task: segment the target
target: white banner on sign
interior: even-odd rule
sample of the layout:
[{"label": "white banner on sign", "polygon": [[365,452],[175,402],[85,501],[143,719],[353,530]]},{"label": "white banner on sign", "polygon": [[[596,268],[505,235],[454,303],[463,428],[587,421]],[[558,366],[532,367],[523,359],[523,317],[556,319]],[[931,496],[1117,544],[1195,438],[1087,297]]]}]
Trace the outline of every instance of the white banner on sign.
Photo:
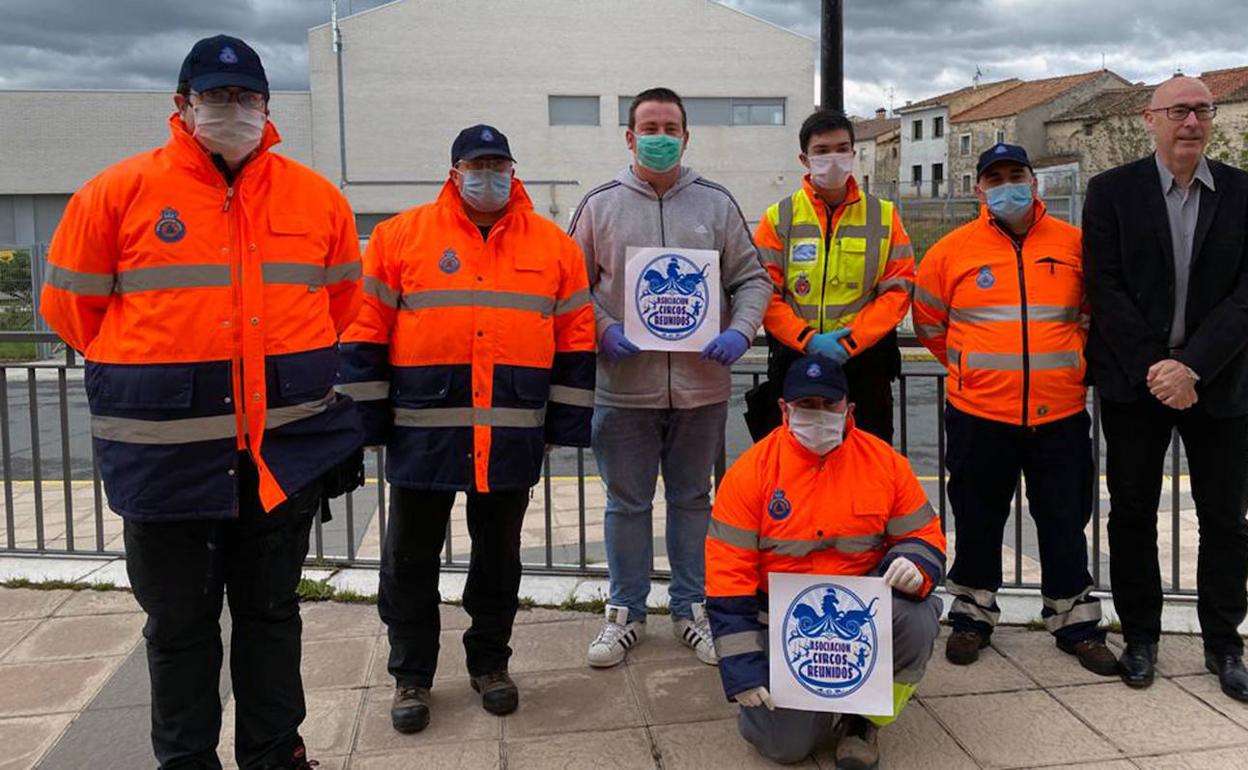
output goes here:
[{"label": "white banner on sign", "polygon": [[720,333],[720,286],[719,253],[713,250],[687,249],[660,247],[630,247],[626,250],[624,335],[642,350],[678,352],[699,352]]},{"label": "white banner on sign", "polygon": [[882,578],[773,573],[769,577],[769,620],[770,691],[776,706],[800,710],[875,715],[893,714],[892,593]]}]

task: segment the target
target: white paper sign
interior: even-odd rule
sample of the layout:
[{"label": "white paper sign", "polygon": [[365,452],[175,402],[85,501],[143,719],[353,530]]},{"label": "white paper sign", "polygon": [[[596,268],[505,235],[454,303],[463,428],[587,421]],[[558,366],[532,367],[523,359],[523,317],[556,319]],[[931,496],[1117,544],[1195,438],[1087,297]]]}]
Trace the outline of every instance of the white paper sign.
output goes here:
[{"label": "white paper sign", "polygon": [[882,578],[773,573],[769,577],[769,633],[770,691],[776,706],[800,710],[873,715],[893,714],[892,593]]},{"label": "white paper sign", "polygon": [[643,350],[678,352],[699,352],[720,333],[720,287],[719,252],[712,250],[686,249],[661,247],[647,248],[629,247],[626,252],[624,333],[627,338]]}]

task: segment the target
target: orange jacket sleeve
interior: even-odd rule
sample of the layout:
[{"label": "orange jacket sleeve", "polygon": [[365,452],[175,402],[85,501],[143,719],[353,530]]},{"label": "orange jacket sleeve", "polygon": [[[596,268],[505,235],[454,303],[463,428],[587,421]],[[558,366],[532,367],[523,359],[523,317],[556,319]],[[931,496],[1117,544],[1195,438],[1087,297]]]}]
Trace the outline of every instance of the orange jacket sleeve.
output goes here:
[{"label": "orange jacket sleeve", "polygon": [[390,382],[389,346],[401,296],[399,265],[389,257],[389,220],[374,228],[363,260],[362,303],[358,313],[342,335],[340,371],[338,390],[356,401],[365,429],[365,445],[385,444],[392,422],[392,413],[389,400]]},{"label": "orange jacket sleeve", "polygon": [[353,214],[345,197],[335,191],[337,199],[333,210],[336,220],[332,243],[326,257],[326,285],[330,302],[330,312],[340,338],[359,312],[362,303],[361,276],[361,264],[358,235]]},{"label": "orange jacket sleeve", "polygon": [[943,578],[945,563],[946,544],[940,520],[927,498],[908,461],[898,453],[893,452],[894,498],[886,530],[887,536],[886,543],[887,551],[880,565],[881,573],[896,558],[905,557],[917,565],[924,575],[924,584],[918,596],[925,597]]},{"label": "orange jacket sleeve", "polygon": [[583,253],[574,240],[560,232],[560,283],[554,317],[555,354],[551,375],[551,386],[546,419],[546,443],[564,446],[589,447],[596,372],[595,342],[596,322]]},{"label": "orange jacket sleeve", "polygon": [[947,238],[941,240],[928,250],[920,264],[916,278],[913,308],[913,319],[916,336],[923,345],[928,348],[941,364],[947,366],[948,307],[951,301],[951,289],[945,275],[948,247]]},{"label": "orange jacket sleeve", "polygon": [[111,299],[119,255],[117,231],[120,214],[114,201],[110,200],[107,177],[97,177],[89,182],[72,197],[51,242],[46,278],[41,292],[40,311],[50,327],[72,348],[84,353],[98,334]]},{"label": "orange jacket sleeve", "polygon": [[767,332],[787,346],[799,351],[803,350],[810,335],[815,331],[785,299],[784,244],[765,214],[755,229],[754,239],[774,288],[763,318],[763,326]]},{"label": "orange jacket sleeve", "polygon": [[851,333],[841,341],[853,356],[871,347],[896,328],[910,310],[915,278],[915,264],[913,247],[895,206],[892,221],[888,257],[881,275],[874,289],[874,298],[855,317],[850,326]]}]

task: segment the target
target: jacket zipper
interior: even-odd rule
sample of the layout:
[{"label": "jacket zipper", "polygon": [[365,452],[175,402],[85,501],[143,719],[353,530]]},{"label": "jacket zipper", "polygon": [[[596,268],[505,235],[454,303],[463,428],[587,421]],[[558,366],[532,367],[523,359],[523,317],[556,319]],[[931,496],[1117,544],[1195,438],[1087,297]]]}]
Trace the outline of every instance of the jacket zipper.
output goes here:
[{"label": "jacket zipper", "polygon": [[[667,354],[667,381],[669,401],[669,409],[674,409],[674,400],[672,392],[673,387],[672,378],[672,355],[669,351]],[[663,211],[663,197],[659,195],[658,199],[660,226],[660,245],[666,248],[666,241]]]},{"label": "jacket zipper", "polygon": [[[994,222],[994,226],[1009,240],[1015,252],[1018,275],[1020,302],[1020,313],[1022,348],[1021,353],[1023,380],[1022,385],[1022,427],[1028,427],[1029,417],[1030,368],[1028,314],[1028,306],[1025,275],[1025,264],[1023,258],[1023,244],[1027,234],[1023,235],[1022,239],[1015,239],[1003,230]],[[1031,226],[1035,227],[1036,221]]]}]

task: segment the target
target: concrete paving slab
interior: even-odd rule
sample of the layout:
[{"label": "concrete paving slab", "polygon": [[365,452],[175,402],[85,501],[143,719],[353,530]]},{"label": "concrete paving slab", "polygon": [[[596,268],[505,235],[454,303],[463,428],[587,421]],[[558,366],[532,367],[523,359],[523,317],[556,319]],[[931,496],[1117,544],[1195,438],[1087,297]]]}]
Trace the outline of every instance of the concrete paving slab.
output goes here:
[{"label": "concrete paving slab", "polygon": [[[696,662],[696,658],[691,650],[675,639],[672,633],[672,620],[670,616],[652,614],[647,617],[645,641],[629,651],[627,660],[631,664],[636,664],[660,661],[677,661]],[[586,639],[587,647],[590,639]]]},{"label": "concrete paving slab", "polygon": [[[459,605],[444,604],[440,606],[440,624],[441,630],[465,630],[471,626],[471,618],[463,607]],[[520,622],[519,616],[524,614],[522,609],[518,614],[516,623]]]},{"label": "concrete paving slab", "polygon": [[73,718],[73,714],[56,714],[34,717],[25,717],[9,719],[0,719],[0,745],[4,746],[3,753],[0,757],[0,770],[23,770],[37,766],[50,767],[45,764],[40,766],[40,760],[63,732]]},{"label": "concrete paving slab", "polygon": [[1224,694],[1221,690],[1219,681],[1216,675],[1205,673],[1206,674],[1171,679],[1174,683],[1206,704],[1248,730],[1248,703],[1237,701]]},{"label": "concrete paving slab", "polygon": [[351,761],[351,770],[409,770],[415,767],[427,767],[439,770],[486,770],[502,768],[499,741],[465,741],[456,743],[431,745],[418,743],[419,736],[413,736],[413,746],[404,751],[395,752],[355,754]]},{"label": "concrete paving slab", "polygon": [[592,617],[550,623],[517,625],[513,629],[510,645],[514,651],[509,665],[512,673],[534,672],[587,667],[586,655],[589,642],[596,636],[601,624],[598,618]]},{"label": "concrete paving slab", "polygon": [[6,663],[32,662],[76,658],[104,657],[128,654],[139,640],[144,617],[136,612],[118,615],[107,615],[54,618],[45,620],[6,655]]},{"label": "concrete paving slab", "polygon": [[382,630],[381,622],[375,605],[327,601],[301,603],[300,610],[303,626],[303,640],[307,642],[341,638],[377,636]]},{"label": "concrete paving slab", "polygon": [[1182,676],[1206,672],[1204,660],[1204,649],[1202,639],[1197,635],[1163,634],[1158,646],[1157,673],[1167,677]]},{"label": "concrete paving slab", "polygon": [[1110,743],[1097,735],[1048,693],[1043,691],[1021,691],[931,698],[924,698],[923,703],[975,760],[985,767],[999,768],[1118,759],[1122,756]]},{"label": "concrete paving slab", "polygon": [[684,722],[701,722],[733,717],[738,713],[738,706],[728,701],[723,691],[718,669],[704,664],[681,660],[631,664],[627,667],[648,724],[668,724]]},{"label": "concrete paving slab", "polygon": [[75,616],[136,613],[143,611],[131,592],[116,590],[82,590],[73,592],[69,599],[55,610],[54,616]]},{"label": "concrete paving slab", "polygon": [[366,686],[369,669],[373,656],[373,649],[378,640],[376,636],[304,642],[302,648],[301,673],[305,690],[353,688],[362,688]]},{"label": "concrete paving slab", "polygon": [[1051,765],[1037,766],[1027,770],[1040,770],[1040,766],[1045,770],[1134,770],[1138,766],[1129,760],[1124,759],[1120,760],[1098,761],[1097,762],[1059,765],[1055,766]]},{"label": "concrete paving slab", "polygon": [[638,770],[657,767],[646,731],[640,727],[635,729],[544,736],[504,742],[503,749],[507,770],[572,770],[591,767],[597,770]]},{"label": "concrete paving slab", "polygon": [[[526,608],[522,607],[517,613],[515,621],[516,625],[557,622],[570,620],[595,619],[601,622],[601,614],[584,612],[553,609],[538,607]],[[450,627],[446,623],[447,614],[444,606],[443,623],[443,629]],[[469,624],[466,612],[464,612],[464,629]],[[462,608],[458,608],[462,612]]]},{"label": "concrete paving slab", "polygon": [[[911,701],[896,722],[879,731],[879,742],[882,766],[893,768],[922,768],[926,770],[962,770],[975,767],[975,763],[920,702]],[[820,750],[816,755],[821,767],[835,767],[834,748],[830,746]]]},{"label": "concrete paving slab", "polygon": [[1133,759],[1135,766],[1143,770],[1248,770],[1248,752],[1241,748],[1228,748],[1216,750],[1148,757],[1141,757]]},{"label": "concrete paving slab", "polygon": [[537,604],[558,606],[572,597],[577,583],[576,579],[552,576],[524,575],[521,580],[518,596]]},{"label": "concrete paving slab", "polygon": [[949,630],[945,627],[934,646],[933,653],[918,689],[920,695],[926,697],[1023,690],[1037,688],[1037,684],[1020,669],[991,647],[981,650],[978,661],[968,666],[954,665],[945,658],[944,649]]},{"label": "concrete paving slab", "polygon": [[1199,750],[1248,743],[1248,732],[1169,680],[1159,678],[1151,687],[1135,691],[1117,682],[1056,689],[1051,694],[1124,752],[1143,754]]},{"label": "concrete paving slab", "polygon": [[[105,563],[85,576],[79,581],[95,585],[105,585],[127,589],[131,587],[129,578],[124,559],[115,559]],[[106,545],[110,548],[122,548],[121,535],[117,535]]]},{"label": "concrete paving slab", "polygon": [[70,598],[73,592],[66,590],[44,590],[19,588],[19,589],[0,589],[0,620],[13,620],[50,617],[60,605]]},{"label": "concrete paving slab", "polygon": [[25,579],[37,582],[46,581],[61,581],[74,582],[82,579],[105,564],[107,560],[52,557],[48,556],[29,557],[21,556],[0,556],[0,582],[16,579]]},{"label": "concrete paving slab", "polygon": [[0,665],[0,717],[19,716],[81,711],[123,660],[119,657],[49,662]]},{"label": "concrete paving slab", "polygon": [[560,733],[608,730],[642,726],[644,722],[641,711],[623,669],[619,667],[602,671],[585,669],[516,675],[515,679],[520,690],[520,709],[505,719],[505,734],[508,740]]},{"label": "concrete paving slab", "polygon": [[[309,757],[321,761],[321,756],[343,756],[349,753],[354,737],[355,726],[365,690],[345,690],[326,690],[308,694],[306,701],[307,716],[299,729],[307,748]],[[234,748],[236,705],[234,698],[230,697],[224,705],[218,753],[226,767],[236,767],[234,760]]]},{"label": "concrete paving slab", "polygon": [[85,768],[105,770],[131,770],[153,766],[155,762],[150,739],[150,710],[146,705],[125,708],[92,710],[81,713],[39,765],[40,770],[81,770]]},{"label": "concrete paving slab", "polygon": [[4,661],[6,653],[14,647],[32,630],[40,624],[41,620],[33,619],[32,620],[0,621],[0,661]]},{"label": "concrete paving slab", "polygon": [[[999,629],[993,634],[992,647],[1042,686],[1047,687],[1100,683],[1109,680],[1083,668],[1075,657],[1059,650],[1050,634],[1019,629]],[[944,655],[942,649],[937,653]]]},{"label": "concrete paving slab", "polygon": [[[415,735],[403,735],[392,729],[389,716],[392,693],[391,687],[373,688],[367,689],[354,750],[359,753],[405,751],[417,751],[423,763],[428,746],[440,744],[487,740],[497,743],[501,738],[503,720],[484,711],[481,706],[479,696],[464,683],[455,686],[435,687],[431,695],[431,722],[425,730]],[[526,709],[526,693],[522,684],[520,710]],[[430,762],[429,767],[439,767],[434,763]]]},{"label": "concrete paving slab", "polygon": [[[664,770],[701,770],[714,767],[747,770],[767,770],[777,768],[776,764],[764,758],[740,737],[735,716],[729,719],[671,725],[656,725],[649,728],[661,756]],[[813,758],[784,767],[807,769],[818,767]]]},{"label": "concrete paving slab", "polygon": [[149,706],[151,697],[149,672],[145,648],[141,643],[115,671],[87,708],[96,709],[141,706]]}]

